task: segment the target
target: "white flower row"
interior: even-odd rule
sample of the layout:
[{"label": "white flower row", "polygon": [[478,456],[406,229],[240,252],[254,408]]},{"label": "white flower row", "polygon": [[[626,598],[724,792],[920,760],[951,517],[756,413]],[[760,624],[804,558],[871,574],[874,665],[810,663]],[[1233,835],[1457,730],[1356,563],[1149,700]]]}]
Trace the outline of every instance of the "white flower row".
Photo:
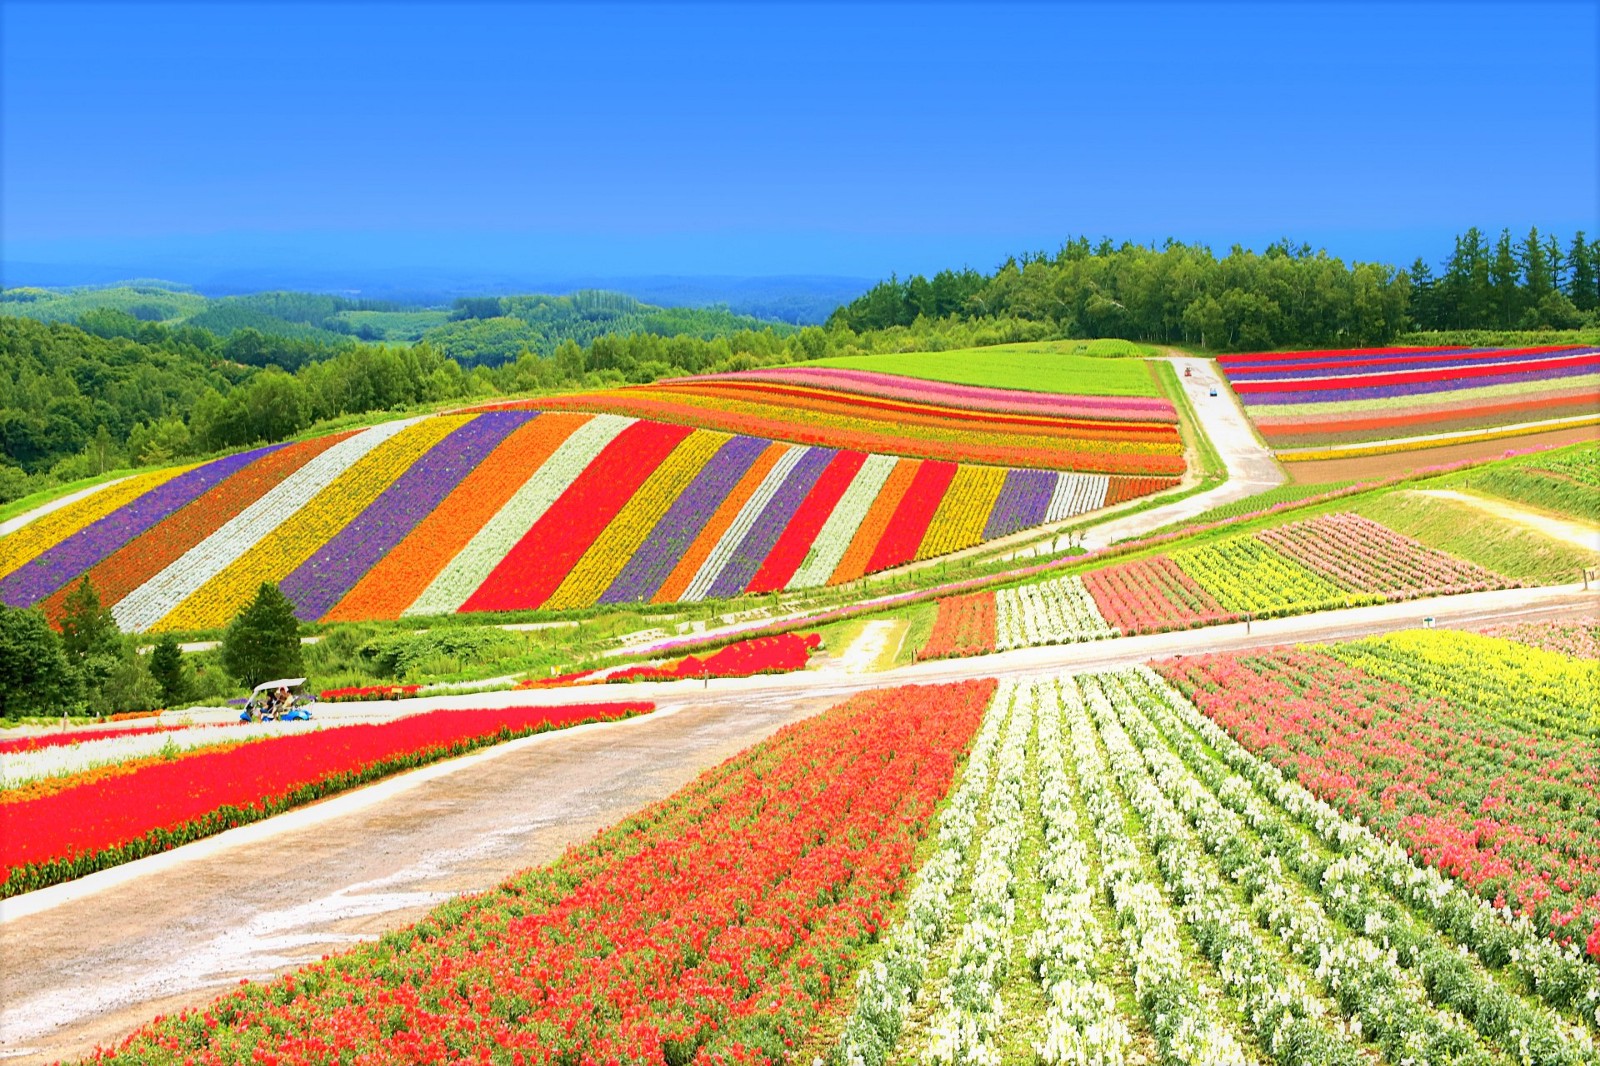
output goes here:
[{"label": "white flower row", "polygon": [[1373,941],[1392,947],[1401,966],[1418,971],[1434,1002],[1449,1004],[1470,1019],[1479,1032],[1524,1062],[1560,1064],[1598,1061],[1592,1035],[1581,1027],[1568,1024],[1550,1005],[1529,1005],[1475,968],[1438,932],[1425,928],[1390,900],[1375,877],[1370,863],[1362,855],[1343,855],[1327,863],[1307,841],[1308,832],[1271,807],[1249,783],[1210,756],[1192,733],[1184,729],[1172,713],[1172,701],[1182,697],[1141,675],[1128,675],[1130,688],[1140,681],[1138,705],[1141,720],[1152,724],[1226,807],[1244,819],[1257,833],[1267,849],[1320,894],[1329,912]]},{"label": "white flower row", "polygon": [[138,632],[147,630],[286,521],[294,521],[297,512],[334,480],[371,451],[422,419],[414,418],[385,423],[357,433],[316,456],[112,607],[113,616],[122,630]]},{"label": "white flower row", "polygon": [[1255,756],[1145,666],[1137,670],[1178,722],[1197,733],[1237,774],[1339,854],[1363,860],[1369,881],[1420,912],[1442,933],[1477,952],[1484,965],[1503,965],[1520,977],[1525,987],[1554,1007],[1569,1012],[1600,1031],[1600,975],[1572,948],[1565,948],[1539,935],[1530,922],[1506,909],[1497,909],[1453,880],[1410,857],[1400,845],[1384,840],[1358,821],[1348,817],[1287,778],[1267,760]]},{"label": "white flower row", "polygon": [[965,924],[956,938],[949,967],[939,986],[940,1008],[933,1022],[924,1061],[957,1066],[998,1066],[1001,1057],[994,1041],[1005,1011],[999,987],[1005,979],[1010,951],[1010,933],[1015,917],[1016,866],[1026,828],[1024,792],[1027,772],[1027,746],[1033,730],[1036,695],[1031,686],[1018,689],[1011,716],[996,759],[996,782],[990,798],[989,821],[976,861]]},{"label": "white flower row", "polygon": [[1104,506],[1109,487],[1109,476],[1103,475],[1068,473],[1059,473],[1045,517],[1045,523],[1054,523]]},{"label": "white flower row", "polygon": [[1177,921],[1160,890],[1145,877],[1138,849],[1127,834],[1121,800],[1111,790],[1106,765],[1098,750],[1095,734],[1074,679],[1064,677],[1059,686],[1079,782],[1090,815],[1104,876],[1133,975],[1136,998],[1149,1017],[1163,1058],[1199,1066],[1235,1066],[1249,1059],[1220,1018],[1211,999],[1194,981],[1181,951]]},{"label": "white flower row", "polygon": [[0,789],[10,789],[38,779],[62,776],[161,754],[321,728],[322,722],[290,723],[242,723],[223,727],[199,726],[181,730],[107,737],[73,744],[0,754]]},{"label": "white flower row", "polygon": [[869,455],[823,525],[803,562],[786,586],[789,590],[822,586],[827,583],[848,549],[867,514],[899,460],[897,456],[876,454]]},{"label": "white flower row", "polygon": [[1119,635],[1119,631],[1108,625],[1079,575],[1019,587],[1001,589],[996,594],[996,648],[1002,650],[1109,638]]},{"label": "white flower row", "polygon": [[732,559],[748,533],[795,467],[810,450],[807,446],[794,445],[787,449],[762,480],[753,494],[741,508],[728,528],[718,540],[680,598],[684,601],[697,601],[705,598],[722,572]]},{"label": "white flower row", "polygon": [[458,610],[476,591],[511,550],[601,452],[637,419],[602,413],[591,418],[572,432],[448,563],[403,614],[412,615],[452,613]]},{"label": "white flower row", "polygon": [[[1176,757],[1146,716],[1147,710],[1160,711],[1155,697],[1140,685],[1138,674],[1109,677],[1106,682],[1116,693],[1115,712],[1137,739],[1141,755],[1165,799],[1181,809],[1208,851],[1215,855],[1230,877],[1253,893],[1256,918],[1279,933],[1288,946],[1355,1015],[1356,1022],[1382,1043],[1387,1053],[1419,1062],[1490,1062],[1476,1047],[1454,1009],[1490,1001],[1462,996],[1459,988],[1438,1011],[1421,1005],[1422,990],[1401,972],[1395,949],[1377,941],[1378,929],[1370,922],[1361,927],[1366,935],[1351,936],[1338,929],[1321,904],[1291,890],[1278,853],[1264,859],[1252,848],[1239,847],[1248,837],[1244,818],[1221,803],[1183,760]],[[1491,1010],[1475,1011],[1479,1030],[1524,1063],[1561,1064],[1593,1061],[1501,989]]]},{"label": "white flower row", "polygon": [[[1180,903],[1184,923],[1214,966],[1225,988],[1236,997],[1262,1048],[1277,1060],[1353,1066],[1360,1060],[1351,1042],[1325,1022],[1326,1007],[1297,974],[1290,971],[1257,939],[1250,914],[1233,898],[1230,888],[1202,852],[1184,816],[1196,814],[1187,797],[1170,798],[1146,770],[1145,759],[1119,723],[1105,682],[1114,680],[1089,675],[1081,680],[1109,759],[1112,774],[1141,821],[1168,892]],[[1202,828],[1197,834],[1209,844],[1221,837],[1236,845],[1242,842],[1235,826],[1224,823]]]},{"label": "white flower row", "polygon": [[907,897],[905,913],[888,934],[883,955],[862,971],[856,982],[856,1003],[828,1060],[848,1066],[880,1066],[896,1046],[908,1011],[921,989],[934,948],[943,941],[952,914],[955,891],[966,875],[980,810],[989,791],[995,753],[1015,692],[1015,684],[1006,681],[998,688],[972,746],[962,779],[941,813],[934,854],[927,860]]},{"label": "white flower row", "polygon": [[1096,957],[1102,946],[1102,931],[1093,911],[1089,855],[1072,801],[1073,790],[1065,772],[1060,703],[1051,684],[1040,692],[1038,761],[1041,809],[1045,840],[1039,873],[1044,885],[1040,928],[1028,939],[1028,961],[1044,987],[1047,1002],[1041,1039],[1033,1045],[1038,1060],[1046,1065],[1111,1066],[1127,1061],[1133,1038],[1117,1007],[1112,991],[1096,979]]}]

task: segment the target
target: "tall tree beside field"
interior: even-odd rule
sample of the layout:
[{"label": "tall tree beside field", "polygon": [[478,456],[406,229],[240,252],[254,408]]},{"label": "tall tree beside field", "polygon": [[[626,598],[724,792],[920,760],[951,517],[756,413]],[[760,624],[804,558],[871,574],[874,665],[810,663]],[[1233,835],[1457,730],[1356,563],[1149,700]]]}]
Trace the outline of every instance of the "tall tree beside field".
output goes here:
[{"label": "tall tree beside field", "polygon": [[231,622],[222,640],[221,653],[224,668],[248,689],[267,680],[301,675],[304,669],[299,634],[299,626],[292,604],[276,585],[263,581],[252,599]]},{"label": "tall tree beside field", "polygon": [[1596,261],[1596,250],[1600,243],[1590,244],[1586,242],[1584,231],[1579,231],[1574,236],[1568,252],[1568,268],[1570,279],[1570,286],[1567,294],[1574,305],[1582,312],[1593,311],[1600,303],[1600,292],[1597,288],[1597,278],[1600,274]]},{"label": "tall tree beside field", "polygon": [[183,701],[188,695],[189,681],[183,660],[183,653],[176,638],[168,633],[158,641],[150,655],[149,672],[160,688],[162,701],[166,706],[171,707]]},{"label": "tall tree beside field", "polygon": [[10,718],[25,715],[59,715],[75,709],[79,692],[77,679],[67,660],[60,639],[38,608],[17,609],[0,602],[0,717]]},{"label": "tall tree beside field", "polygon": [[1489,284],[1493,309],[1494,323],[1498,328],[1507,329],[1515,328],[1520,320],[1523,306],[1523,294],[1519,285],[1520,269],[1515,255],[1509,230],[1503,230],[1496,242],[1494,253],[1489,265]]}]

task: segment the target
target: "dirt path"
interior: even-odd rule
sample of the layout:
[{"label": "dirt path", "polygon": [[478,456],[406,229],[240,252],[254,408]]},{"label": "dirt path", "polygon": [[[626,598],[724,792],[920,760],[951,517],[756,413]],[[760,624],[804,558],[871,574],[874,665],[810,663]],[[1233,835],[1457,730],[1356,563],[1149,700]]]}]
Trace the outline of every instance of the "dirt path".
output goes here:
[{"label": "dirt path", "polygon": [[1558,517],[1522,507],[1507,501],[1454,490],[1411,490],[1415,494],[1458,502],[1590,552],[1600,553],[1600,526],[1580,521]]},{"label": "dirt path", "polygon": [[[202,1004],[243,977],[265,978],[410,922],[446,896],[490,888],[515,871],[553,860],[569,845],[676,790],[702,771],[777,729],[867,688],[991,676],[1015,677],[1129,665],[1162,656],[1349,637],[1418,625],[1424,615],[1455,627],[1593,616],[1600,593],[1568,587],[1489,592],[1085,644],[1028,649],[972,659],[920,663],[876,674],[810,673],[727,680],[458,696],[404,701],[404,710],[625,699],[656,699],[659,711],[634,720],[540,735],[414,772],[296,812],[74,882],[0,903],[0,1059],[36,1063],[86,1053],[97,1044],[116,1040],[155,1014]],[[394,713],[402,704],[351,704],[350,715]]]},{"label": "dirt path", "polygon": [[[1217,488],[1169,504],[1095,525],[1085,532],[1082,544],[1091,549],[1104,547],[1198,515],[1214,507],[1251,496],[1282,484],[1287,478],[1269,449],[1262,444],[1224,377],[1219,374],[1211,360],[1174,354],[1169,359],[1200,423],[1227,469],[1229,479]],[[1214,386],[1219,395],[1209,395]]]}]

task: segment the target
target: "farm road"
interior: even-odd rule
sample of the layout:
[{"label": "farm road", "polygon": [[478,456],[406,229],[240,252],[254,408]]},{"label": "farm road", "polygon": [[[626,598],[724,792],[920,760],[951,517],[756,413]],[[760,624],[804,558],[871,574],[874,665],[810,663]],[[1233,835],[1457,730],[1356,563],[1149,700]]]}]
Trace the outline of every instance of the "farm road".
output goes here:
[{"label": "farm road", "polygon": [[[568,846],[669,793],[738,750],[853,693],[886,685],[992,676],[1017,677],[1130,665],[1155,657],[1347,637],[1410,627],[1431,614],[1441,627],[1591,617],[1600,609],[1600,593],[1570,586],[1482,593],[1196,630],[923,663],[877,674],[811,673],[697,683],[641,684],[622,689],[566,689],[407,701],[403,710],[531,702],[560,703],[626,698],[655,700],[660,710],[643,718],[532,737],[419,771],[141,862],[0,903],[0,1059],[35,1063],[88,1052],[95,1044],[115,1041],[153,1015],[202,1004],[243,977],[264,978],[412,921],[446,896],[489,888],[519,869],[553,860]],[[350,706],[351,718],[401,710],[398,705],[362,704]]]}]

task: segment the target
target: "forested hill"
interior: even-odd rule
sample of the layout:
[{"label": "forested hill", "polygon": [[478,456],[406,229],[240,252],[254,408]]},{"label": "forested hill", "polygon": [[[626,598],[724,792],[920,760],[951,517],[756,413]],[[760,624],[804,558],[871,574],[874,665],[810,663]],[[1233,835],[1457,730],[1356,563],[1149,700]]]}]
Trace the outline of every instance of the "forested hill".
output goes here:
[{"label": "forested hill", "polygon": [[1259,350],[1277,347],[1378,345],[1406,330],[1571,329],[1593,324],[1600,297],[1600,243],[1589,243],[1579,231],[1568,244],[1534,230],[1519,240],[1504,232],[1492,243],[1475,227],[1459,238],[1437,273],[1421,256],[1406,270],[1378,263],[1347,263],[1324,252],[1279,241],[1259,254],[1236,246],[1220,259],[1206,246],[1169,241],[1160,247],[1071,239],[1055,254],[1011,258],[989,275],[971,269],[883,281],[833,314],[829,325],[860,331],[912,326],[916,321],[1012,319],[1048,323],[1062,337],[1105,337],[1196,345],[1219,350]]},{"label": "forested hill", "polygon": [[564,340],[586,345],[606,334],[685,335],[709,340],[742,331],[772,328],[781,335],[794,328],[786,323],[735,314],[721,307],[659,307],[613,291],[583,290],[564,296],[540,295],[459,298],[449,308],[434,308],[316,293],[276,292],[208,298],[164,282],[143,282],[105,287],[72,289],[14,288],[0,292],[0,313],[48,322],[71,322],[96,335],[137,337],[142,324],[191,327],[215,334],[229,343],[229,359],[253,366],[275,365],[290,371],[360,341],[412,343],[426,342],[465,368],[502,365],[527,352],[548,357]]}]

